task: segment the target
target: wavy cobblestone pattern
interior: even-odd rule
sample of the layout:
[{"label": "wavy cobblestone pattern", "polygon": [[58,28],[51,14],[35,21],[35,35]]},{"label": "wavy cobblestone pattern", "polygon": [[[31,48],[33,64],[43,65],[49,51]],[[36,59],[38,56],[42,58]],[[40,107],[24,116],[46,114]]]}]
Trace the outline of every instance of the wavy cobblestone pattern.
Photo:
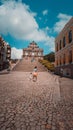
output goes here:
[{"label": "wavy cobblestone pattern", "polygon": [[33,82],[29,77],[29,72],[18,72],[14,71],[14,72],[9,73],[11,74],[0,75],[0,130],[73,130],[73,88],[72,83],[73,85],[73,80],[68,79],[68,80],[65,78],[60,78],[47,72],[38,72],[38,78],[36,82]]}]

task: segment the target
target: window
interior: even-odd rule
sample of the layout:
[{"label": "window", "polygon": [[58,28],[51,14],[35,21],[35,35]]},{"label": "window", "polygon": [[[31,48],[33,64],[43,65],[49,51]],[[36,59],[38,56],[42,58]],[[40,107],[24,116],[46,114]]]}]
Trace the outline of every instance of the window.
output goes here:
[{"label": "window", "polygon": [[65,64],[65,55],[64,53],[63,60],[63,64]]},{"label": "window", "polygon": [[69,43],[71,43],[72,39],[72,30],[70,30],[69,33]]},{"label": "window", "polygon": [[8,53],[10,53],[10,50],[7,50]]},{"label": "window", "polygon": [[34,54],[36,53],[32,52],[32,56],[36,55]]},{"label": "window", "polygon": [[41,52],[38,52],[38,56],[41,56]]},{"label": "window", "polygon": [[60,41],[60,50],[61,48],[61,39]]},{"label": "window", "polygon": [[64,36],[63,38],[63,46],[64,48],[66,44],[66,40]]},{"label": "window", "polygon": [[25,55],[28,56],[28,52],[25,52]]},{"label": "window", "polygon": [[56,64],[58,67],[58,61],[57,59]]}]

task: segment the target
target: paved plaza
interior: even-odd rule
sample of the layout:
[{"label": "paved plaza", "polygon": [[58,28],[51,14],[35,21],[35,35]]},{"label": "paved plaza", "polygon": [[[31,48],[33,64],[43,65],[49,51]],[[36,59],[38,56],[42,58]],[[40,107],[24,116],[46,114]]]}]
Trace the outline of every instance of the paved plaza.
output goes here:
[{"label": "paved plaza", "polygon": [[7,74],[1,74],[0,77],[0,130],[73,130],[73,81],[72,79],[64,78],[65,77],[60,78],[59,76],[52,74],[46,71],[44,72],[38,72],[38,78],[36,82],[33,82],[31,78],[30,80],[30,72],[24,72],[12,71],[11,73]]}]

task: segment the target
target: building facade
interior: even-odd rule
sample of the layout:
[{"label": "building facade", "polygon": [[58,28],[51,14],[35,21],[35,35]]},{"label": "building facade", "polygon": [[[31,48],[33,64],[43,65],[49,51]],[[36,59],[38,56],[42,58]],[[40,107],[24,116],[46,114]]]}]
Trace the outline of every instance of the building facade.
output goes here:
[{"label": "building facade", "polygon": [[73,17],[72,17],[69,22],[65,25],[63,29],[60,33],[55,40],[55,72],[56,74],[60,74],[61,72],[61,68],[63,71],[63,76],[69,77],[73,78]]},{"label": "building facade", "polygon": [[42,59],[43,57],[43,49],[40,49],[38,45],[36,45],[38,44],[33,41],[34,42],[30,43],[28,47],[23,49],[23,57],[31,57],[32,58],[33,57],[37,59],[40,58]]},{"label": "building facade", "polygon": [[1,36],[0,37],[0,70],[2,70],[8,67],[7,66],[7,65],[9,61],[11,58],[11,49],[10,45],[9,45],[5,42]]}]

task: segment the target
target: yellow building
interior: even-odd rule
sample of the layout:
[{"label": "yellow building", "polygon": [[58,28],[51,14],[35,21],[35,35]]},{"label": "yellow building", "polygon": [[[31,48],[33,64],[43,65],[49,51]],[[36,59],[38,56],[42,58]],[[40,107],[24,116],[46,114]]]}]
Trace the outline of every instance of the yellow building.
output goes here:
[{"label": "yellow building", "polygon": [[62,69],[63,71],[63,76],[69,77],[73,78],[73,17],[72,17],[69,22],[65,25],[63,29],[57,37],[56,36],[55,43],[55,72],[56,74],[60,74]]}]

